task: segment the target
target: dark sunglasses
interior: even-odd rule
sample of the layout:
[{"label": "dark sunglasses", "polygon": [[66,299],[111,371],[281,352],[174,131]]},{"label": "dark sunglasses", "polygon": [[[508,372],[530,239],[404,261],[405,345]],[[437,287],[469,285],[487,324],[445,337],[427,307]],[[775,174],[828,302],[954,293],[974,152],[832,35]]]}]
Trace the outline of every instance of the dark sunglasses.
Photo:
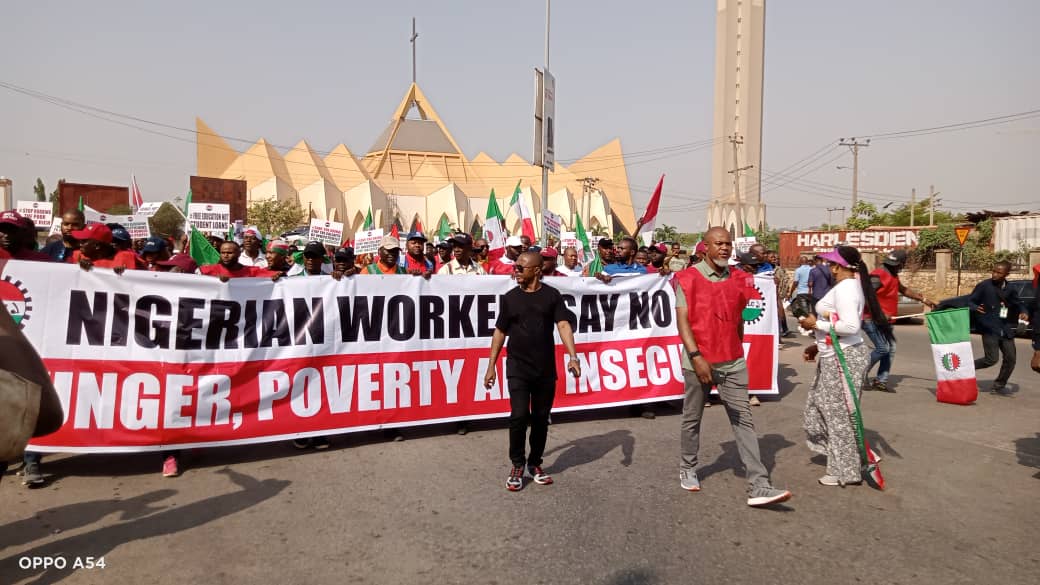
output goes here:
[{"label": "dark sunglasses", "polygon": [[513,267],[514,272],[522,272],[527,269],[530,268],[535,268],[535,266],[525,267],[519,264],[514,264],[514,269]]}]

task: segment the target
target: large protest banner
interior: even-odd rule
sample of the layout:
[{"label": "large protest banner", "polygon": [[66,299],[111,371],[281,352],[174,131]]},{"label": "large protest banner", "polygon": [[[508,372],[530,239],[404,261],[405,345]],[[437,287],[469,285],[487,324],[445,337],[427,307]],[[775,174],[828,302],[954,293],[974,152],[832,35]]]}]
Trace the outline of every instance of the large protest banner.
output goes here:
[{"label": "large protest banner", "polygon": [[[127,271],[121,277],[104,268],[84,271],[75,266],[9,261],[3,266],[0,295],[46,363],[65,408],[66,422],[57,433],[33,441],[33,449],[44,452],[132,452],[165,448],[243,444],[384,428],[508,416],[509,406],[505,358],[499,361],[499,384],[487,391],[482,384],[500,296],[516,285],[508,277],[433,277],[428,280],[404,276],[363,275],[338,281],[325,277],[285,279],[235,279],[226,283],[193,275]],[[547,281],[558,287],[575,316],[577,348],[584,372],[581,378],[563,377],[566,354],[558,344],[556,412],[682,398],[681,348],[674,320],[674,293],[665,278],[646,276],[619,278],[607,285],[594,279],[558,278]],[[775,365],[755,356],[775,355],[775,334],[747,337],[754,379],[768,378]]]}]

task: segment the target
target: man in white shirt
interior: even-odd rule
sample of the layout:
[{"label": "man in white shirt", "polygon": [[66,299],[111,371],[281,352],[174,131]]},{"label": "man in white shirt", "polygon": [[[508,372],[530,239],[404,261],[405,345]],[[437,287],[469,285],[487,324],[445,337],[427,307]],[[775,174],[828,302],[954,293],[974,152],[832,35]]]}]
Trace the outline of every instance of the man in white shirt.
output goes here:
[{"label": "man in white shirt", "polygon": [[567,276],[581,276],[583,268],[578,261],[578,256],[576,248],[571,245],[563,250],[563,263],[557,266],[557,270]]},{"label": "man in white shirt", "polygon": [[254,266],[262,268],[267,268],[268,264],[265,254],[261,253],[261,241],[259,233],[252,229],[248,229],[244,232],[242,246],[242,251],[239,258],[239,263],[244,266]]},{"label": "man in white shirt", "polygon": [[473,237],[466,233],[457,233],[450,240],[453,245],[454,257],[451,261],[444,264],[437,272],[438,275],[486,275],[486,271],[473,258]]}]

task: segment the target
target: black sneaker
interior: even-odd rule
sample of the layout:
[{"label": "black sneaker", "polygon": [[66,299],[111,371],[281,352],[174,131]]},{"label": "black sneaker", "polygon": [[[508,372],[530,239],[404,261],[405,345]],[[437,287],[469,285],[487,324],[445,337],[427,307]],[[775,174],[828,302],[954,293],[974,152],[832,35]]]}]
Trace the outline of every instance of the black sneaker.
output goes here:
[{"label": "black sneaker", "polygon": [[39,487],[45,483],[45,479],[42,473],[40,464],[36,462],[31,462],[26,464],[22,472],[23,476],[23,485],[31,487]]},{"label": "black sneaker", "polygon": [[507,480],[506,487],[509,491],[518,491],[522,489],[523,485],[523,479],[524,471],[523,467],[513,467]]},{"label": "black sneaker", "polygon": [[309,438],[303,438],[299,439],[294,439],[292,442],[293,447],[299,450],[304,450],[310,448],[312,445],[312,440]]},{"label": "black sneaker", "polygon": [[317,437],[311,440],[311,445],[314,449],[321,450],[325,450],[330,447],[330,443],[326,437]]}]

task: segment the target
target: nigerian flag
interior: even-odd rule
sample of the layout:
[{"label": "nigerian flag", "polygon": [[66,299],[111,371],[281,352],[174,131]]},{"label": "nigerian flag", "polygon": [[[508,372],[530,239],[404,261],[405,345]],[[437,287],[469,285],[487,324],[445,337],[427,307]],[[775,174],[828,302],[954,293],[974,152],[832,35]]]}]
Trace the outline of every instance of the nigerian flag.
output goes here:
[{"label": "nigerian flag", "polygon": [[587,264],[588,268],[587,275],[594,276],[602,270],[602,263],[597,250],[593,250],[586,231],[583,225],[580,215],[575,214],[576,220],[575,225],[576,235],[582,246],[583,262]]},{"label": "nigerian flag", "polygon": [[948,310],[928,312],[926,319],[937,376],[937,384],[936,397],[938,401],[959,404],[969,404],[976,401],[978,392],[973,353],[970,340],[970,316],[968,307]]},{"label": "nigerian flag", "polygon": [[374,223],[371,206],[366,216],[363,224],[362,231],[369,231],[374,229]]}]

